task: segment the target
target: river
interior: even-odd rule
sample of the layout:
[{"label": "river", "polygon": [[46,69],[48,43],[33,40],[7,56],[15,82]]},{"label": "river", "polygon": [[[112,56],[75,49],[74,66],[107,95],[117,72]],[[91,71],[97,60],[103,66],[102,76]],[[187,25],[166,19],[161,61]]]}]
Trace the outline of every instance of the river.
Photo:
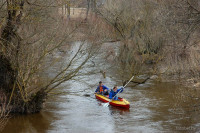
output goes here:
[{"label": "river", "polygon": [[146,133],[169,132],[197,132],[200,130],[199,117],[198,113],[192,113],[192,115],[177,113],[174,110],[176,104],[176,100],[174,95],[176,90],[181,87],[174,83],[167,83],[157,82],[150,80],[144,84],[139,85],[135,87],[131,87],[131,84],[125,88],[124,92],[119,95],[130,101],[130,109],[123,109],[112,107],[104,107],[102,102],[96,100],[93,94],[99,81],[102,80],[107,87],[112,88],[116,84],[120,86],[121,83],[119,79],[113,78],[112,73],[111,73],[105,78],[100,74],[82,77],[83,80],[88,82],[86,84],[82,82],[72,81],[62,84],[62,87],[66,93],[57,95],[47,100],[43,109],[39,114],[19,115],[11,117],[3,132],[8,133],[46,133],[44,132],[53,133],[57,132],[61,133],[121,133],[119,132],[128,133],[135,133],[142,132]]}]

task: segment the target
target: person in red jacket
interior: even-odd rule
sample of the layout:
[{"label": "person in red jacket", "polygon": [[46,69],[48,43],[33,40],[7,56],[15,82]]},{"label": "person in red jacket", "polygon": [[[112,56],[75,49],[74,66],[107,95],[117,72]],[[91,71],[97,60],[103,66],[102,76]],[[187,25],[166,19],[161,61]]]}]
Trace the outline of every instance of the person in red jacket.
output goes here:
[{"label": "person in red jacket", "polygon": [[103,94],[104,95],[108,95],[109,88],[104,85],[103,85],[102,81],[100,81],[98,86],[95,92],[96,93]]}]

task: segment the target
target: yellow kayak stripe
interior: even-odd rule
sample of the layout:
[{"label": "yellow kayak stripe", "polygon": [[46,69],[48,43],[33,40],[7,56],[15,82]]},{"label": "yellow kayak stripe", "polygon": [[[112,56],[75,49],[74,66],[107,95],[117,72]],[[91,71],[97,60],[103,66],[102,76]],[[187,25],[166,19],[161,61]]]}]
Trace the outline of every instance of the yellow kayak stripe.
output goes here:
[{"label": "yellow kayak stripe", "polygon": [[114,100],[110,101],[115,104],[124,105],[130,104],[127,100],[123,99],[123,101]]},{"label": "yellow kayak stripe", "polygon": [[101,98],[109,101],[110,99],[104,96],[99,94],[94,94],[97,96]]},{"label": "yellow kayak stripe", "polygon": [[[131,104],[125,99],[122,100],[124,101],[112,100],[111,103],[122,105],[126,105]],[[99,94],[94,94],[97,96],[101,98],[109,101],[110,99],[104,96]]]}]

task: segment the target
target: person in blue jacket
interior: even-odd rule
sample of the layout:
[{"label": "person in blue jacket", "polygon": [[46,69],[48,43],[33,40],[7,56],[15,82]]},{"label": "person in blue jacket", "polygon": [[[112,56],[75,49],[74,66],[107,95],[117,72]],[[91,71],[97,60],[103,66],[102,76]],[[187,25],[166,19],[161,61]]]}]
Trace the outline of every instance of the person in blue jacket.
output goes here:
[{"label": "person in blue jacket", "polygon": [[122,87],[118,89],[117,90],[117,86],[113,86],[115,87],[110,91],[109,95],[109,99],[111,99],[118,100],[118,96],[115,94],[123,92],[123,89],[125,88]]},{"label": "person in blue jacket", "polygon": [[98,86],[95,92],[96,93],[103,94],[104,95],[108,95],[109,88],[104,85],[103,85],[102,81],[100,81]]}]

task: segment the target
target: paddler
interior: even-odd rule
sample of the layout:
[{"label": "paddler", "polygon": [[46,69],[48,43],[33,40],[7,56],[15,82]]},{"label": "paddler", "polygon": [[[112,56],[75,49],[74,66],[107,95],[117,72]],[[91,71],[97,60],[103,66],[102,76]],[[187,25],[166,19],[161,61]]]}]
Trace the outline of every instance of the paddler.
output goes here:
[{"label": "paddler", "polygon": [[95,92],[96,93],[106,95],[108,95],[109,88],[104,85],[103,85],[102,81],[100,81],[98,86]]},{"label": "paddler", "polygon": [[122,87],[118,89],[117,90],[117,86],[113,86],[115,87],[110,91],[109,95],[109,99],[118,100],[119,100],[117,95],[116,94],[123,92],[124,87]]}]

